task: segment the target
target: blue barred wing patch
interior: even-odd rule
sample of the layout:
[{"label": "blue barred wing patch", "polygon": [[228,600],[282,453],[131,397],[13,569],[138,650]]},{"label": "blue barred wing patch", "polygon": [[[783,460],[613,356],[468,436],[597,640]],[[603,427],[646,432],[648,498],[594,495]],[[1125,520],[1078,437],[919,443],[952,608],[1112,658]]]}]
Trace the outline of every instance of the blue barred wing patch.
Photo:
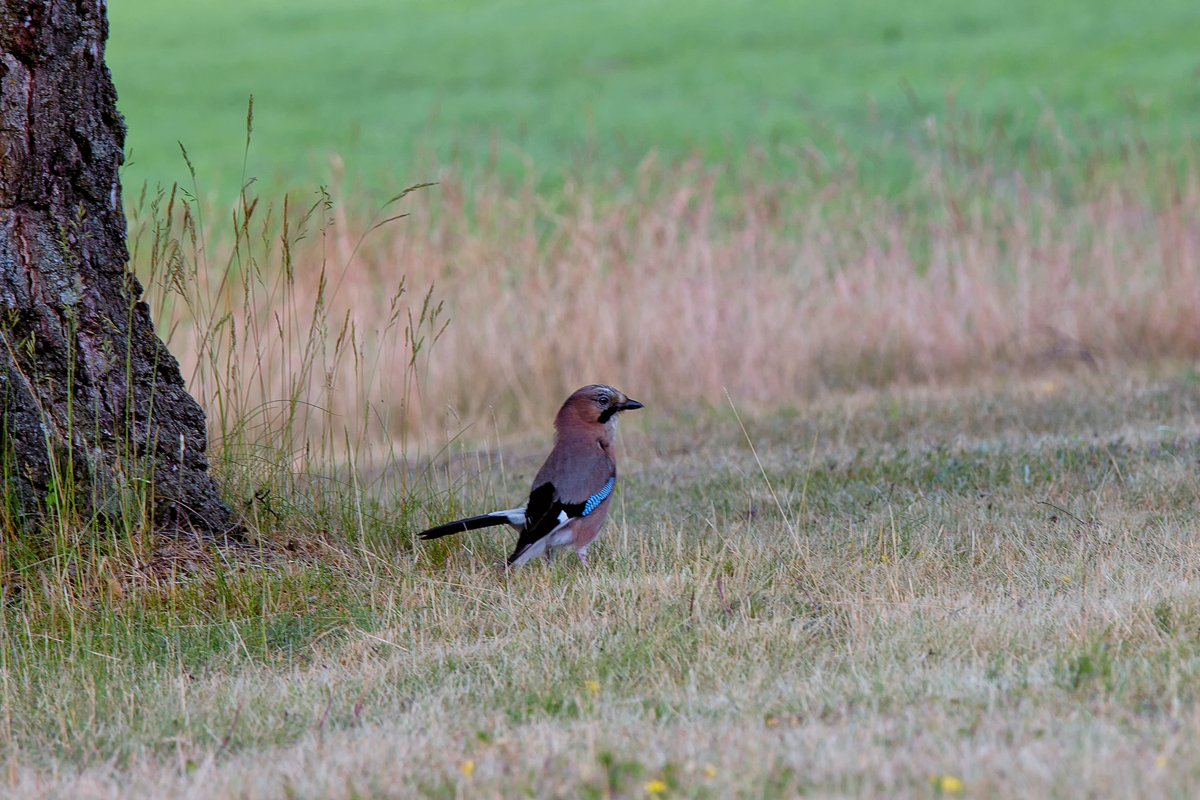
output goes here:
[{"label": "blue barred wing patch", "polygon": [[610,495],[615,484],[615,477],[610,477],[606,484],[600,491],[588,498],[584,505],[583,511],[581,516],[586,516],[593,511]]}]

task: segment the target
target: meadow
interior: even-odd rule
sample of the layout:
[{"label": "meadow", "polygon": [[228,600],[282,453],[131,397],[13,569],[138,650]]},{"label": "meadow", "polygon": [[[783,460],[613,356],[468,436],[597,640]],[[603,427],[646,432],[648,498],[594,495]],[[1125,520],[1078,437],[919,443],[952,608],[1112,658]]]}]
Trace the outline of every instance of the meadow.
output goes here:
[{"label": "meadow", "polygon": [[[0,793],[16,797],[378,798],[391,797],[1192,797],[1200,784],[1200,581],[1195,515],[1200,487],[1200,151],[1193,135],[1200,14],[1188,3],[882,4],[594,3],[244,3],[164,4],[113,2],[111,62],[136,161],[124,173],[131,256],[159,329],[208,415],[213,472],[247,528],[239,543],[160,538],[151,527],[152,487],[131,483],[125,520],[91,519],[66,499],[27,537],[5,516],[0,565]],[[583,567],[571,556],[505,573],[512,535],[500,529],[419,543],[423,526],[520,500],[549,445],[551,414],[571,389],[602,379],[647,404],[624,418],[617,448],[622,475],[606,532]]]},{"label": "meadow", "polygon": [[[571,556],[507,574],[498,566],[511,542],[495,532],[418,544],[410,528],[379,520],[379,537],[363,541],[334,530],[289,544],[277,530],[252,553],[175,544],[119,582],[112,572],[85,596],[47,581],[5,612],[2,639],[7,794],[24,797],[756,797],[813,796],[926,797],[942,795],[1188,797],[1200,781],[1196,695],[1200,628],[1195,529],[1200,383],[1192,370],[1149,373],[1058,375],[948,389],[865,392],[740,423],[731,407],[683,417],[656,411],[629,419],[618,446],[624,475],[607,533],[584,570]],[[478,508],[522,493],[548,442],[540,435],[509,440],[491,453],[458,452],[444,463],[442,487],[454,508]]]},{"label": "meadow", "polygon": [[[108,57],[127,122],[133,163],[122,175],[127,191],[189,179],[178,145],[184,145],[210,191],[228,203],[246,177],[274,187],[310,189],[339,179],[374,192],[432,179],[428,162],[452,163],[469,173],[494,167],[513,175],[534,169],[542,182],[555,183],[561,171],[633,169],[653,150],[669,162],[695,155],[710,163],[736,162],[752,147],[776,154],[814,142],[825,152],[876,146],[887,136],[905,143],[953,104],[1024,142],[1047,113],[1078,143],[1099,133],[1189,137],[1200,122],[1199,10],[1188,0],[1137,3],[1130,0],[1023,2],[924,0],[898,5],[875,0],[838,2],[608,1],[347,0],[336,5],[308,0],[211,0],[180,5],[143,0],[111,2]],[[243,171],[245,109],[254,94],[259,145]],[[904,183],[906,159],[888,167]]]}]

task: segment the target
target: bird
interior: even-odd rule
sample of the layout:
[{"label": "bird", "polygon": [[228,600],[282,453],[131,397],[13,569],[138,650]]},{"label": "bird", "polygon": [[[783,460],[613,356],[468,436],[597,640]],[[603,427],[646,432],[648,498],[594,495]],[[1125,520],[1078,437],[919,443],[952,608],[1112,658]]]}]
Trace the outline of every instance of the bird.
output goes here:
[{"label": "bird", "polygon": [[549,561],[556,549],[572,546],[581,562],[587,564],[587,548],[603,527],[616,483],[617,471],[613,445],[619,413],[645,407],[613,387],[600,383],[579,388],[563,404],[556,416],[554,447],[534,478],[526,506],[471,517],[432,527],[419,534],[420,539],[430,540],[466,531],[507,524],[517,530],[519,537],[515,548],[507,560],[508,567],[519,566],[544,553]]}]

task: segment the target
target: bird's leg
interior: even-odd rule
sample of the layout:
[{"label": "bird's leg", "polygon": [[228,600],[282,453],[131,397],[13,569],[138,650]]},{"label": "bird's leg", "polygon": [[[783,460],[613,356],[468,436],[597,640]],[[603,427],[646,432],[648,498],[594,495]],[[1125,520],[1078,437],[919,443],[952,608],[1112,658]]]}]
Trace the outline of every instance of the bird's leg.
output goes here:
[{"label": "bird's leg", "polygon": [[548,546],[545,551],[544,556],[548,564],[552,563],[554,556],[554,549]]},{"label": "bird's leg", "polygon": [[586,567],[587,565],[587,545],[576,549],[577,555],[582,564]]}]

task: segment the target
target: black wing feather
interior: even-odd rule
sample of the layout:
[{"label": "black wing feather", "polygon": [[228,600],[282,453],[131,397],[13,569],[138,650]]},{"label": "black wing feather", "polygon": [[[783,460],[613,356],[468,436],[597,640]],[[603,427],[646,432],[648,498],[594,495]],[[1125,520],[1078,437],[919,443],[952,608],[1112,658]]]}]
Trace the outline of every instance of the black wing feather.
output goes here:
[{"label": "black wing feather", "polygon": [[559,514],[565,511],[569,519],[582,515],[584,503],[565,504],[559,498],[552,482],[548,481],[532,489],[526,509],[526,525],[520,536],[515,549],[508,559],[510,566],[529,547],[551,533],[559,524]]}]

